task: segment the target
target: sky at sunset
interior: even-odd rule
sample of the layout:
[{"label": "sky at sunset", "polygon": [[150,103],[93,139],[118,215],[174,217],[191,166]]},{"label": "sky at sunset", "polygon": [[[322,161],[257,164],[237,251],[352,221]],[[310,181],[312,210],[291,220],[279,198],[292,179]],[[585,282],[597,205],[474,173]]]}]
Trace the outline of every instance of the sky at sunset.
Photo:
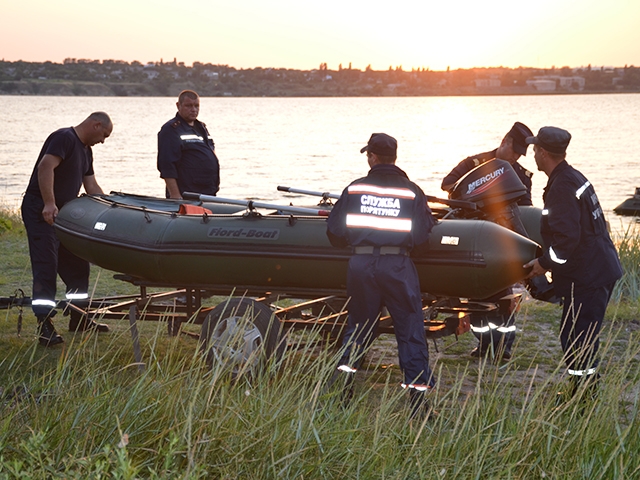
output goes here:
[{"label": "sky at sunset", "polygon": [[9,61],[62,62],[65,58],[110,59],[145,62],[176,59],[190,66],[195,61],[232,66],[238,68],[279,67],[309,70],[326,61],[329,69],[337,69],[339,64],[363,70],[369,64],[375,71],[400,66],[407,70],[424,67],[437,70],[491,66],[517,67],[608,66],[640,65],[640,0],[536,0],[528,2],[509,0],[406,0],[382,1],[326,0],[315,2],[295,0],[193,0],[186,2],[171,0],[109,0],[102,2],[82,0],[0,0],[0,58]]}]

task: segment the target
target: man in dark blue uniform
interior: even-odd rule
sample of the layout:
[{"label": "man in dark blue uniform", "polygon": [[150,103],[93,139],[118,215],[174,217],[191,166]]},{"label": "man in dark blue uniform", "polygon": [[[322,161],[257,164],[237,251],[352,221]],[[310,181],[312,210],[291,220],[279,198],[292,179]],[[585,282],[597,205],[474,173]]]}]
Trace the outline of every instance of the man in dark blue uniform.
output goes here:
[{"label": "man in dark blue uniform", "polygon": [[332,244],[337,247],[352,246],[353,253],[348,266],[347,287],[349,316],[343,343],[345,350],[336,372],[352,377],[361,364],[364,353],[377,334],[378,320],[383,307],[387,308],[392,317],[398,346],[400,366],[404,375],[403,387],[409,389],[413,415],[426,410],[426,391],[435,384],[429,364],[429,356],[425,335],[420,286],[416,269],[409,255],[410,251],[426,247],[430,232],[435,222],[421,189],[408,179],[407,175],[395,165],[397,146],[396,139],[383,133],[374,133],[360,153],[367,152],[368,162],[371,168],[367,176],[354,181],[343,192],[328,218],[327,234]]},{"label": "man in dark blue uniform", "polygon": [[157,165],[161,177],[165,180],[167,198],[181,199],[183,192],[192,192],[215,196],[219,189],[219,162],[215,152],[215,145],[204,123],[197,120],[200,104],[199,97],[195,91],[187,90],[180,93],[177,105],[178,111],[175,117],[163,125],[158,135],[158,150]]},{"label": "man in dark blue uniform", "polygon": [[441,188],[449,193],[459,179],[471,170],[481,164],[494,159],[499,159],[507,161],[511,164],[519,178],[527,189],[527,195],[518,201],[518,205],[532,205],[531,191],[532,183],[532,173],[519,164],[518,160],[522,155],[526,155],[528,145],[525,140],[528,137],[533,135],[532,131],[525,125],[519,122],[515,122],[510,131],[506,134],[498,148],[491,151],[482,153],[468,157],[463,160],[443,179]]},{"label": "man in dark blue uniform", "polygon": [[[51,319],[55,314],[56,277],[58,273],[66,285],[66,296],[68,300],[80,300],[88,298],[89,263],[75,256],[61,245],[55,234],[53,224],[60,208],[72,199],[76,198],[82,185],[88,194],[98,194],[103,193],[95,178],[93,167],[92,145],[103,142],[111,134],[113,126],[110,117],[105,112],[94,112],[78,126],[60,129],[51,134],[44,143],[35,166],[21,206],[22,216],[27,233],[33,278],[32,308],[37,318],[40,344],[47,346],[63,343],[63,339],[56,331]],[[81,331],[92,329],[99,331],[108,331],[108,326],[90,321],[83,315],[71,308],[69,331]]]},{"label": "man in dark blue uniform", "polygon": [[616,249],[609,235],[604,215],[593,186],[583,175],[566,162],[566,150],[571,138],[568,131],[555,127],[542,127],[537,136],[528,137],[527,142],[534,145],[535,160],[539,170],[544,172],[549,178],[543,194],[544,206],[541,229],[545,250],[542,256],[529,262],[525,267],[531,267],[530,277],[541,275],[551,270],[556,295],[563,297],[563,311],[560,338],[569,374],[575,383],[571,393],[575,393],[579,380],[592,380],[597,378],[599,334],[604,315],[616,281],[623,275]]},{"label": "man in dark blue uniform", "polygon": [[[518,205],[532,205],[531,191],[532,183],[532,173],[520,165],[517,160],[527,152],[526,138],[533,135],[530,129],[521,122],[515,122],[511,129],[505,136],[497,149],[469,157],[463,160],[443,179],[441,188],[446,191],[451,192],[456,182],[474,168],[483,163],[497,158],[509,162],[527,190],[527,194],[517,201]],[[511,358],[511,351],[515,338],[516,329],[514,311],[509,314],[494,313],[484,314],[470,314],[471,330],[479,341],[477,346],[470,352],[473,357],[481,357],[491,352],[499,354],[502,358],[507,359]],[[491,220],[522,235],[528,235],[520,219],[518,210],[512,207],[511,210],[497,212]],[[481,301],[493,302],[513,293],[513,289],[507,289],[489,298]]]}]

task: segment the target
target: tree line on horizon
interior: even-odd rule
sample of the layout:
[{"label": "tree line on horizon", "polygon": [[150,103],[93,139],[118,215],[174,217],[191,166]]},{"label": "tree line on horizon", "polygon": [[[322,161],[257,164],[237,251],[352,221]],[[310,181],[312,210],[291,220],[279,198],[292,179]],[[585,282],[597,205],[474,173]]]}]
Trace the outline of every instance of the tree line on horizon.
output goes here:
[{"label": "tree line on horizon", "polygon": [[[561,93],[621,92],[640,92],[640,67],[626,65],[622,67],[581,67],[577,68],[487,67],[464,69],[431,70],[427,68],[413,68],[409,71],[398,66],[383,70],[373,70],[370,65],[363,70],[340,66],[336,70],[329,69],[327,63],[321,63],[317,69],[307,70],[259,67],[240,69],[226,65],[197,62],[188,67],[182,62],[151,62],[144,64],[136,61],[75,59],[69,58],[62,63],[46,62],[0,61],[0,94],[25,95],[102,95],[125,96],[172,96],[186,88],[195,90],[202,96],[405,96]],[[541,80],[557,83],[553,90],[540,90],[534,85]],[[582,80],[571,83],[572,78]]]}]

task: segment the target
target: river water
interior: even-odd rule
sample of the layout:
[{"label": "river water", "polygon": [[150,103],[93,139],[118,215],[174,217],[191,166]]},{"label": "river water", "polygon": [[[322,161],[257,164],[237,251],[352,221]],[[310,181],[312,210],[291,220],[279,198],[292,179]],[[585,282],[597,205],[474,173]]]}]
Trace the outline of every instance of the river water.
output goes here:
[{"label": "river water", "polygon": [[[612,227],[618,229],[629,221],[614,215],[611,210],[640,186],[640,154],[636,153],[640,129],[640,94],[610,94],[602,95],[357,98],[202,98],[199,118],[206,123],[216,143],[216,151],[221,163],[221,188],[218,195],[224,197],[310,204],[308,199],[293,199],[275,189],[279,185],[339,193],[352,179],[365,175],[368,169],[365,155],[358,153],[372,132],[385,132],[396,137],[399,143],[397,164],[429,195],[444,196],[439,187],[442,177],[467,156],[496,148],[515,120],[525,123],[536,133],[541,126],[552,125],[568,129],[573,137],[568,150],[568,161],[584,173],[594,185]],[[102,110],[111,114],[115,129],[105,144],[94,146],[95,175],[103,190],[163,196],[165,187],[156,170],[156,135],[162,124],[175,115],[175,98],[0,96],[0,204],[17,209],[43,141],[54,129],[79,124],[91,111]],[[543,172],[537,172],[531,147],[528,155],[519,161],[524,167],[535,172],[533,179],[534,205],[542,206],[542,191],[547,179]]]}]

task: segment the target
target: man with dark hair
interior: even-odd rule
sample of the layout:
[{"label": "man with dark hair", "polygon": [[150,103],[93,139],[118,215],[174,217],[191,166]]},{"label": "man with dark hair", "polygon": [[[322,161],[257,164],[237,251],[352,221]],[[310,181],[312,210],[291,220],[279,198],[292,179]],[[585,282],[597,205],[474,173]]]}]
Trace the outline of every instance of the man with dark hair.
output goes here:
[{"label": "man with dark hair", "polygon": [[526,264],[524,268],[532,268],[529,277],[542,275],[551,270],[556,295],[563,297],[563,312],[561,322],[560,338],[569,374],[573,381],[572,394],[576,392],[580,380],[589,381],[597,379],[599,332],[615,283],[623,274],[616,249],[609,235],[604,215],[593,186],[583,175],[566,162],[566,150],[572,136],[567,131],[556,127],[542,127],[537,136],[528,137],[527,142],[533,145],[536,164],[549,178],[543,194],[544,208],[541,223],[541,232],[545,248],[542,256]]},{"label": "man with dark hair", "polygon": [[[88,299],[89,263],[75,256],[59,243],[53,225],[59,210],[64,204],[77,197],[82,185],[88,194],[99,194],[103,193],[94,176],[92,146],[103,142],[112,133],[113,125],[108,115],[103,112],[94,112],[78,126],[56,130],[46,140],[39,155],[22,202],[21,211],[27,233],[33,278],[32,307],[38,321],[39,343],[46,346],[62,343],[63,339],[56,331],[51,319],[55,315],[56,275],[60,275],[67,287],[66,294],[68,300]],[[95,323],[72,308],[70,312],[69,330],[74,332],[87,330],[108,331],[108,325]]]},{"label": "man with dark hair", "polygon": [[371,168],[367,176],[354,181],[343,192],[328,218],[327,234],[332,244],[337,247],[351,246],[353,250],[348,269],[347,286],[349,316],[343,343],[345,351],[333,378],[347,375],[347,398],[351,395],[353,376],[361,364],[364,353],[377,334],[378,320],[383,307],[387,308],[393,319],[394,329],[398,345],[400,365],[404,375],[403,387],[409,390],[413,415],[427,412],[426,393],[435,383],[429,364],[429,356],[425,334],[420,285],[416,269],[409,255],[412,250],[426,247],[431,229],[435,223],[422,190],[408,179],[407,175],[395,165],[397,146],[395,138],[383,133],[374,133],[360,153],[367,152],[368,163]]},{"label": "man with dark hair", "polygon": [[[525,196],[518,200],[517,205],[532,205],[531,193],[532,181],[532,173],[520,165],[517,161],[522,155],[526,155],[528,145],[525,140],[532,135],[531,130],[521,122],[515,122],[510,130],[504,137],[500,145],[497,149],[466,158],[462,161],[443,179],[441,188],[450,193],[457,181],[470,171],[479,165],[491,160],[498,159],[509,162],[525,187],[527,192]],[[471,330],[479,341],[477,346],[470,352],[473,357],[482,357],[492,352],[505,359],[510,359],[512,346],[515,340],[515,333],[516,329],[514,311],[509,314],[496,313],[480,314],[471,314]],[[519,212],[515,206],[510,206],[507,211],[498,211],[489,219],[522,235],[528,235],[520,219]],[[487,299],[481,301],[494,302],[513,293],[513,289],[507,289]]]},{"label": "man with dark hair", "polygon": [[197,120],[201,100],[196,92],[189,90],[185,90],[179,94],[177,105],[178,111],[175,117],[163,125],[158,135],[158,147],[157,166],[161,176],[166,182],[166,197],[180,199],[184,192],[192,192],[215,196],[219,189],[219,162],[215,152],[215,145],[204,123]]}]

